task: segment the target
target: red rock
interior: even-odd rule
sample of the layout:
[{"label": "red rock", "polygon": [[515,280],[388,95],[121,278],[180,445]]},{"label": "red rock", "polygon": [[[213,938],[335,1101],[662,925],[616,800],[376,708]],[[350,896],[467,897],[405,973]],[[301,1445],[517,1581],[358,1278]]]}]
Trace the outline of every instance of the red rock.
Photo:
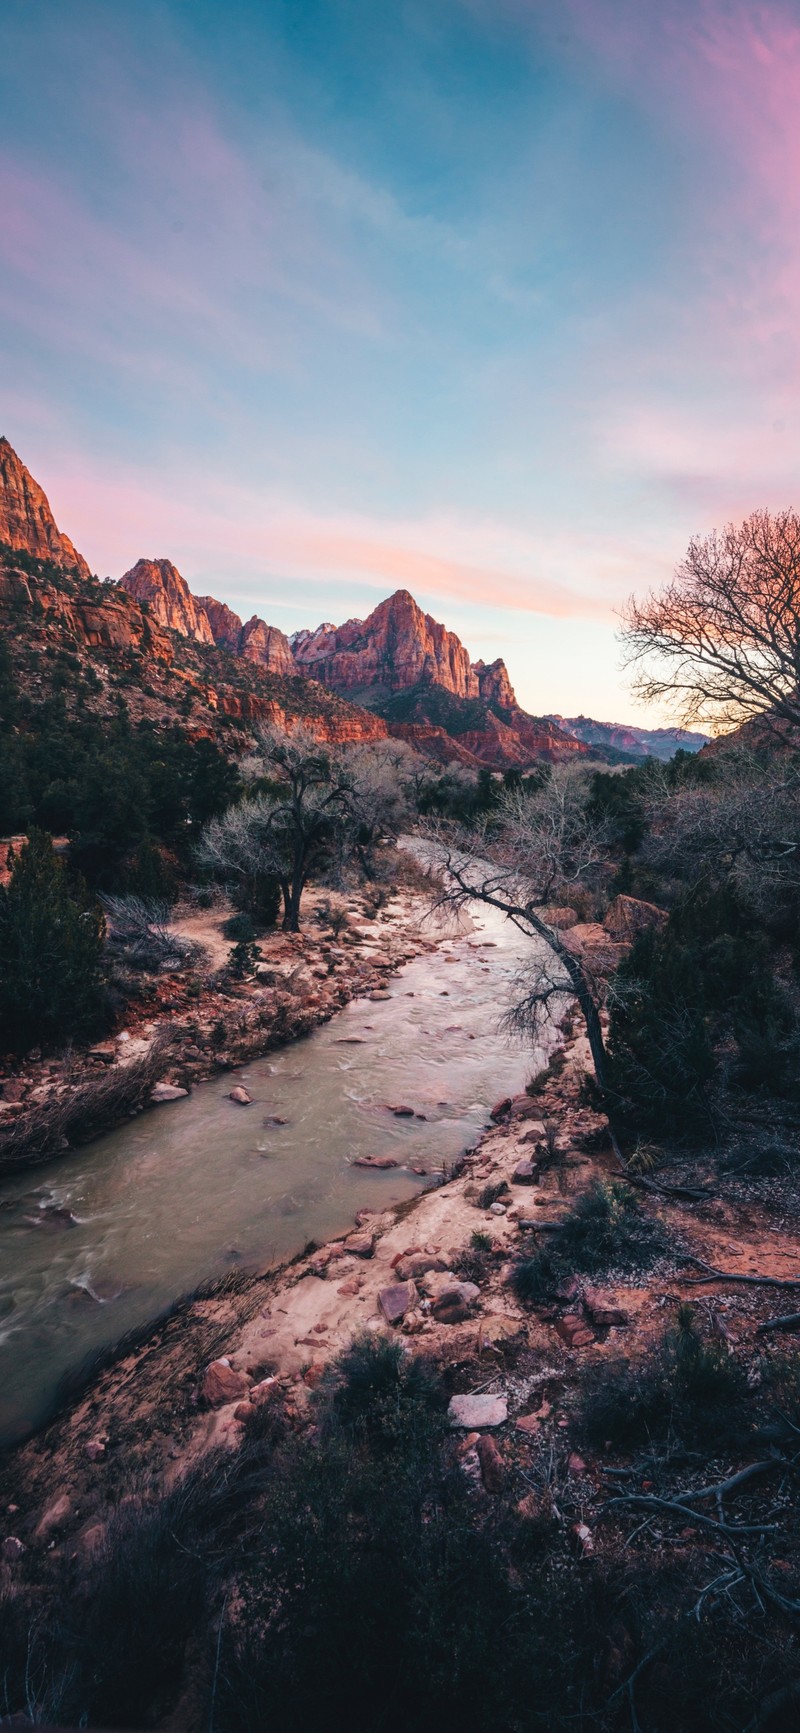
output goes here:
[{"label": "red rock", "polygon": [[585,1288],[583,1294],[583,1305],[587,1315],[594,1324],[600,1327],[625,1326],[629,1321],[629,1314],[615,1302],[614,1298],[597,1289]]},{"label": "red rock", "polygon": [[510,1111],[513,1105],[512,1098],[504,1098],[495,1103],[490,1112],[490,1118],[494,1123],[498,1122],[506,1116]]},{"label": "red rock", "polygon": [[571,1532],[575,1540],[582,1559],[590,1559],[594,1554],[594,1540],[591,1532],[585,1523],[577,1522],[572,1525]]},{"label": "red rock", "polygon": [[607,932],[616,940],[621,941],[632,940],[642,932],[654,928],[662,928],[668,920],[668,913],[654,904],[624,895],[618,895],[610,905],[603,924]]},{"label": "red rock", "polygon": [[241,1085],[236,1085],[229,1093],[229,1099],[234,1102],[241,1105],[248,1105],[252,1103],[252,1098],[247,1090]]},{"label": "red rock", "polygon": [[511,1174],[512,1183],[522,1185],[534,1185],[538,1183],[539,1177],[539,1170],[538,1165],[526,1160],[521,1160]]},{"label": "red rock", "polygon": [[5,1561],[12,1562],[18,1559],[26,1550],[22,1541],[14,1535],[5,1537],[0,1545],[0,1554]]},{"label": "red rock", "polygon": [[251,1380],[245,1373],[234,1370],[225,1360],[221,1359],[210,1363],[205,1371],[201,1387],[201,1395],[210,1406],[217,1407],[233,1402],[242,1397],[250,1390]]},{"label": "red rock", "polygon": [[505,1477],[503,1458],[494,1439],[487,1435],[481,1435],[478,1439],[476,1447],[480,1464],[482,1481],[486,1491],[492,1494],[498,1494],[502,1489]]},{"label": "red rock", "polygon": [[239,1402],[234,1410],[234,1418],[239,1421],[246,1421],[255,1411],[252,1403],[248,1401]]},{"label": "red rock", "polygon": [[366,1168],[385,1170],[397,1168],[399,1164],[395,1158],[384,1156],[359,1156],[354,1159],[353,1165]]},{"label": "red rock", "polygon": [[101,1437],[95,1437],[87,1442],[85,1448],[85,1452],[90,1461],[96,1461],[103,1460],[107,1454],[107,1442],[105,1438]]},{"label": "red rock", "polygon": [[0,542],[44,560],[52,560],[60,565],[76,569],[85,579],[90,576],[89,566],[66,535],[58,530],[48,501],[43,491],[14,451],[6,437],[0,439]]},{"label": "red rock", "polygon": [[455,1294],[445,1296],[434,1304],[432,1308],[432,1315],[436,1323],[450,1325],[466,1322],[470,1315],[468,1306],[462,1298]]},{"label": "red rock", "polygon": [[357,1232],[349,1234],[344,1242],[345,1249],[355,1255],[365,1259],[371,1258],[374,1254],[374,1236],[367,1232]]},{"label": "red rock", "polygon": [[557,1332],[569,1347],[583,1347],[591,1344],[594,1340],[593,1332],[587,1327],[581,1318],[573,1314],[558,1319],[554,1325]]},{"label": "red rock", "polygon": [[381,1290],[378,1296],[378,1303],[385,1321],[391,1325],[399,1323],[408,1311],[416,1305],[418,1294],[415,1283],[411,1280],[389,1286]]},{"label": "red rock", "polygon": [[574,1452],[569,1454],[568,1463],[568,1470],[571,1475],[580,1476],[586,1472],[586,1463],[578,1453]]}]

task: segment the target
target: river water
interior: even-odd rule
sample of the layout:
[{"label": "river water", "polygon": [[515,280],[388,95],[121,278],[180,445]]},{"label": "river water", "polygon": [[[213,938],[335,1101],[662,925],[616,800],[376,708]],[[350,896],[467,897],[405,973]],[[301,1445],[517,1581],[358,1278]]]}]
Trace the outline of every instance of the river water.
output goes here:
[{"label": "river water", "polygon": [[[0,1193],[0,1443],[21,1436],[50,1412],[60,1383],[92,1354],[149,1320],[196,1285],[232,1269],[262,1269],[349,1228],[357,1208],[385,1208],[431,1183],[430,1175],[475,1143],[497,1098],[519,1090],[544,1058],[505,1036],[499,1025],[516,973],[531,945],[493,910],[480,911],[471,933],[415,959],[389,980],[387,1001],[355,1000],[309,1037],[196,1088],[188,1099],[156,1108],[71,1155],[4,1184]],[[392,1155],[401,1165],[386,1172],[353,1166],[358,1155]],[[229,1101],[227,1092],[241,1080],[255,1099],[248,1108]],[[395,1117],[390,1107],[412,1106],[416,1117]],[[411,1164],[424,1166],[426,1176],[413,1174]]]}]

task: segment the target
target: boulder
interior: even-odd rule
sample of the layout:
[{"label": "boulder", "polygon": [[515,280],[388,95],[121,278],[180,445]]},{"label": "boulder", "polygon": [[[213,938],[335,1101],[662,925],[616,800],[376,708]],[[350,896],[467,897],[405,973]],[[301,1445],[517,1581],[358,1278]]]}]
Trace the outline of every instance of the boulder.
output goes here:
[{"label": "boulder", "polygon": [[204,1373],[200,1394],[211,1407],[220,1407],[240,1400],[250,1391],[251,1381],[247,1374],[235,1370],[225,1358],[210,1362]]},{"label": "boulder", "polygon": [[418,1299],[418,1292],[414,1282],[409,1280],[383,1288],[379,1293],[378,1300],[380,1310],[386,1322],[393,1326],[399,1324],[407,1312],[415,1306]]},{"label": "boulder", "polygon": [[448,1267],[446,1261],[440,1256],[418,1252],[399,1257],[394,1267],[399,1280],[417,1279],[430,1273],[441,1273],[446,1272]]},{"label": "boulder", "polygon": [[173,1101],[187,1097],[189,1092],[186,1088],[166,1082],[159,1082],[152,1089],[150,1095],[151,1104],[160,1104]]},{"label": "boulder", "polygon": [[397,1168],[399,1164],[395,1158],[387,1156],[359,1156],[354,1159],[353,1165],[360,1167],[381,1170],[387,1170]]},{"label": "boulder", "polygon": [[241,1105],[248,1105],[252,1103],[252,1097],[244,1086],[240,1084],[235,1086],[229,1093],[229,1099],[234,1102]]},{"label": "boulder", "polygon": [[448,1414],[451,1426],[470,1431],[503,1425],[507,1419],[507,1398],[502,1395],[474,1394],[455,1395],[449,1403]]},{"label": "boulder", "polygon": [[357,1256],[367,1259],[372,1257],[374,1253],[374,1236],[368,1232],[354,1232],[347,1236],[344,1242],[346,1250]]},{"label": "boulder", "polygon": [[625,1326],[629,1321],[629,1314],[615,1302],[614,1297],[594,1288],[585,1288],[583,1294],[583,1304],[585,1312],[592,1323],[600,1327]]},{"label": "boulder", "polygon": [[652,903],[624,895],[618,895],[610,905],[603,924],[606,930],[616,941],[631,941],[644,931],[663,927],[669,918],[667,912]]},{"label": "boulder", "polygon": [[508,1097],[496,1102],[490,1111],[490,1119],[496,1123],[503,1119],[510,1112],[513,1105],[512,1098]]},{"label": "boulder", "polygon": [[49,1540],[54,1533],[65,1526],[73,1515],[71,1502],[67,1494],[61,1494],[48,1505],[41,1517],[35,1531],[35,1537],[37,1541]]},{"label": "boulder", "polygon": [[538,1165],[528,1160],[521,1160],[514,1169],[511,1178],[513,1184],[524,1185],[533,1185],[538,1183],[539,1175]]}]

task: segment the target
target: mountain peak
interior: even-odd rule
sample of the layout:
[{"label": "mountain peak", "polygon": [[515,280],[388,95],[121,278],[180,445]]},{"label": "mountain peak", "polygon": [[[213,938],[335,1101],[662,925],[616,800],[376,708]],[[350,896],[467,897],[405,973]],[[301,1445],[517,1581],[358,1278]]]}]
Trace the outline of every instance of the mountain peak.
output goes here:
[{"label": "mountain peak", "polygon": [[60,565],[76,569],[84,579],[91,575],[87,562],[77,551],[69,538],[58,529],[46,495],[27,469],[6,437],[0,438],[0,542],[41,559],[52,560]]}]

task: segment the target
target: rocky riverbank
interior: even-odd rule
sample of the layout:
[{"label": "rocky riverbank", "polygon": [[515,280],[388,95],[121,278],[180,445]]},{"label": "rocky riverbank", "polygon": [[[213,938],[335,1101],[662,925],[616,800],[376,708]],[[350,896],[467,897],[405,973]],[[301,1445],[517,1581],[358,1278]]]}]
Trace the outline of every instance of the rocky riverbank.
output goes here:
[{"label": "rocky riverbank", "polygon": [[368,892],[354,895],[337,912],[337,931],[314,908],[325,909],[326,895],[308,893],[309,915],[300,934],[271,931],[258,941],[259,960],[239,979],[227,968],[231,946],[220,930],[231,909],[221,902],[212,911],[183,911],[171,924],[178,938],[197,949],[197,962],[142,979],[127,1005],[123,1028],[85,1050],[52,1058],[35,1051],[20,1063],[7,1059],[0,1069],[0,1175],[64,1153],[129,1116],[187,1094],[195,1083],[234,1069],[262,1053],[309,1033],[355,997],[383,996],[388,978],[412,958],[437,947],[436,929],[428,917],[429,901],[419,888],[400,888],[375,900]]},{"label": "rocky riverbank", "polygon": [[[2,1472],[3,1570],[7,1578],[47,1575],[53,1552],[81,1559],[97,1547],[117,1501],[135,1487],[153,1492],[176,1480],[212,1448],[237,1449],[256,1410],[267,1402],[299,1429],[310,1423],[312,1393],[341,1349],[366,1330],[402,1339],[412,1353],[423,1351],[442,1366],[452,1395],[452,1417],[485,1484],[565,1428],[576,1385],[588,1370],[620,1354],[640,1358],[663,1329],[666,1309],[698,1296],[697,1264],[793,1280],[797,1263],[766,1211],[710,1196],[688,1209],[671,1198],[645,1193],[643,1214],[660,1235],[659,1256],[605,1271],[602,1284],[575,1276],[539,1306],[522,1305],[508,1279],[520,1254],[542,1246],[582,1194],[617,1174],[602,1117],[581,1102],[588,1050],[567,1021],[564,1043],[532,1091],[496,1105],[485,1137],[441,1186],[387,1212],[360,1211],[352,1232],[260,1277],[236,1276],[176,1310],[168,1319],[116,1353],[63,1415],[9,1457]],[[758,1325],[775,1305],[767,1287],[701,1285],[700,1304],[731,1344],[750,1352]],[[587,1516],[600,1488],[580,1461],[580,1508]]]}]

